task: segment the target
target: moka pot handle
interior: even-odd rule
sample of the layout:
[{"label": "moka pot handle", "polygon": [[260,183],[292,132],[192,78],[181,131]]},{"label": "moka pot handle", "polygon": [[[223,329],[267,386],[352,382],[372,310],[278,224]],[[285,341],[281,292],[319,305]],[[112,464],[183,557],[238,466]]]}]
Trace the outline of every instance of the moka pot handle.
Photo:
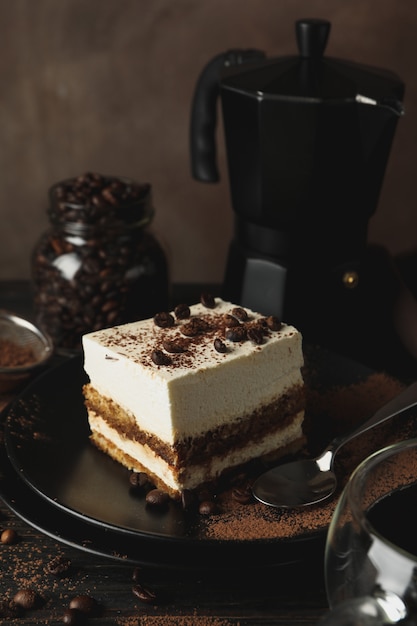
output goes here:
[{"label": "moka pot handle", "polygon": [[214,57],[203,69],[198,79],[194,94],[192,103],[190,137],[190,147],[192,176],[197,180],[204,182],[216,182],[220,179],[217,164],[216,134],[217,116],[217,99],[219,95],[221,77],[224,70],[229,67],[240,65],[244,63],[258,61],[265,58],[265,54],[257,50],[241,50],[237,49],[222,53]]}]

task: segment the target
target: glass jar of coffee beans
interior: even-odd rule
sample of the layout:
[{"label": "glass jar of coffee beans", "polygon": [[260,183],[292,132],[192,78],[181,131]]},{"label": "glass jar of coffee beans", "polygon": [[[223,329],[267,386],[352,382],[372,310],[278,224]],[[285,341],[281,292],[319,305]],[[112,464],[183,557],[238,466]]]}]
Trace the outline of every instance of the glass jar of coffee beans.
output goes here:
[{"label": "glass jar of coffee beans", "polygon": [[81,335],[91,331],[152,316],[158,311],[167,309],[169,305],[169,280],[167,260],[163,248],[149,229],[154,213],[151,197],[151,185],[94,173],[87,173],[75,178],[66,180],[53,185],[49,192],[50,205],[48,211],[50,227],[41,237],[34,249],[32,259],[32,276],[36,322],[49,333],[58,351],[75,352],[81,350]]}]

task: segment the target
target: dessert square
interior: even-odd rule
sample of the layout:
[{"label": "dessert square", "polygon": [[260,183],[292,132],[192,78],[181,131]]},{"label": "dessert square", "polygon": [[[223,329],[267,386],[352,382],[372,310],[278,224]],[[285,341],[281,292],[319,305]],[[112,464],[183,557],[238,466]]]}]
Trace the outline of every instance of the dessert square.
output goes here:
[{"label": "dessert square", "polygon": [[159,313],[152,318],[90,333],[83,337],[84,368],[90,380],[83,389],[93,444],[130,470],[145,472],[154,484],[176,499],[184,490],[193,490],[220,478],[224,473],[265,455],[278,456],[301,447],[303,440],[302,428],[305,405],[305,392],[302,374],[303,358],[301,333],[294,327],[218,298],[206,298],[194,306],[181,305],[171,312]]}]

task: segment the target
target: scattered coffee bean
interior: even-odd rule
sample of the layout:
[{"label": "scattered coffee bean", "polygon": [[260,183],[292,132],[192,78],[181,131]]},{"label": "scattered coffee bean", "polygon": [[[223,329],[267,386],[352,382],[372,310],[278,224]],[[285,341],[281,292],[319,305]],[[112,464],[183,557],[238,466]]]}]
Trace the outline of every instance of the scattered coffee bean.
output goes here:
[{"label": "scattered coffee bean", "polygon": [[140,600],[145,603],[149,604],[153,604],[157,602],[157,596],[154,590],[153,590],[138,583],[132,587],[132,591],[135,596]]},{"label": "scattered coffee bean", "polygon": [[45,573],[53,575],[59,577],[63,577],[67,575],[71,570],[71,561],[63,556],[56,556],[47,563],[45,567]]},{"label": "scattered coffee bean", "polygon": [[0,602],[0,618],[7,618],[12,619],[21,617],[23,613],[22,607],[15,604],[14,600],[8,601],[10,600],[4,600]]},{"label": "scattered coffee bean", "polygon": [[247,321],[248,319],[248,314],[246,310],[244,308],[240,307],[234,307],[232,310],[232,315],[239,319],[241,321]]},{"label": "scattered coffee bean", "polygon": [[215,299],[213,295],[209,293],[205,292],[203,292],[200,297],[200,300],[204,307],[212,309],[215,308],[216,304],[215,303]]},{"label": "scattered coffee bean", "polygon": [[21,589],[14,594],[13,602],[18,606],[25,610],[30,610],[35,608],[40,604],[40,599],[36,591],[32,589]]},{"label": "scattered coffee bean", "polygon": [[235,501],[240,503],[241,504],[247,504],[252,501],[252,494],[250,489],[248,488],[234,488],[232,491],[232,497]]},{"label": "scattered coffee bean", "polygon": [[266,318],[266,323],[269,329],[273,331],[277,331],[281,329],[282,325],[282,323],[279,319],[278,317],[274,316],[271,315]]},{"label": "scattered coffee bean", "polygon": [[97,601],[93,597],[89,595],[83,594],[72,598],[69,604],[69,609],[74,609],[80,612],[85,615],[92,616],[97,614],[98,610],[98,606]]},{"label": "scattered coffee bean", "polygon": [[227,327],[235,327],[240,325],[240,323],[238,319],[234,316],[229,314],[225,314],[223,317],[223,319]]},{"label": "scattered coffee bean", "polygon": [[152,489],[147,493],[146,498],[146,503],[152,506],[158,507],[162,507],[166,506],[169,501],[169,497],[167,493],[159,489]]},{"label": "scattered coffee bean", "polygon": [[180,304],[175,307],[174,312],[175,315],[177,319],[185,319],[189,318],[191,313],[190,308],[187,304]]},{"label": "scattered coffee bean", "polygon": [[9,529],[6,529],[1,532],[0,539],[1,543],[8,544],[13,544],[17,543],[19,538],[17,532],[13,529],[11,528],[7,528]]},{"label": "scattered coffee bean", "polygon": [[170,353],[182,353],[186,351],[187,347],[187,345],[184,340],[177,340],[163,339],[162,343],[164,350],[165,350]]},{"label": "scattered coffee bean", "polygon": [[154,317],[154,323],[159,327],[164,328],[168,328],[174,326],[175,322],[175,320],[172,314],[168,312],[158,312]]},{"label": "scattered coffee bean", "polygon": [[260,327],[253,326],[247,329],[247,335],[249,340],[253,343],[257,345],[261,345],[264,341],[264,333]]},{"label": "scattered coffee bean", "polygon": [[226,329],[225,338],[233,342],[242,342],[246,341],[247,337],[247,331],[245,327],[241,325],[236,327]]},{"label": "scattered coffee bean", "polygon": [[210,327],[207,321],[201,318],[196,317],[191,319],[188,323],[183,324],[181,327],[181,333],[188,337],[194,337],[198,335],[208,331]]},{"label": "scattered coffee bean", "polygon": [[87,623],[87,619],[86,615],[77,609],[73,608],[69,608],[65,610],[65,611],[62,617],[62,623],[68,626],[82,626]]},{"label": "scattered coffee bean", "polygon": [[139,582],[142,580],[143,574],[142,570],[140,567],[136,566],[133,570],[132,576],[132,580],[135,582]]},{"label": "scattered coffee bean", "polygon": [[131,487],[140,491],[148,489],[151,484],[148,475],[144,472],[140,472],[132,471],[129,476],[129,480]]},{"label": "scattered coffee bean", "polygon": [[218,508],[216,503],[212,500],[205,500],[200,503],[199,508],[199,514],[209,516],[217,513],[218,512]]},{"label": "scattered coffee bean", "polygon": [[214,340],[214,347],[217,352],[221,353],[225,353],[227,352],[227,348],[226,344],[219,338],[217,336]]},{"label": "scattered coffee bean", "polygon": [[161,366],[166,366],[171,364],[172,363],[172,359],[166,354],[161,350],[157,349],[155,349],[154,351],[153,349],[151,356],[152,360],[156,365]]},{"label": "scattered coffee bean", "polygon": [[269,328],[267,324],[266,318],[260,318],[250,323],[249,322],[249,327],[256,328],[263,332],[264,333],[266,337],[267,336],[270,329]]}]

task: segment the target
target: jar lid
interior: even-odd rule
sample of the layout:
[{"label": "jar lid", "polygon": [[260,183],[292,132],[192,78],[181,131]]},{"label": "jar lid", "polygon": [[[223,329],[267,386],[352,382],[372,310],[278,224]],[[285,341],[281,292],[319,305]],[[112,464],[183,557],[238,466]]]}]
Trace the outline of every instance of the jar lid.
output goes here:
[{"label": "jar lid", "polygon": [[147,183],[139,183],[127,178],[90,173],[86,173],[80,176],[64,180],[53,185],[49,191],[50,201],[49,214],[52,220],[61,222],[97,226],[105,226],[117,224],[136,226],[143,226],[150,222],[154,213],[151,198],[151,185]]}]

